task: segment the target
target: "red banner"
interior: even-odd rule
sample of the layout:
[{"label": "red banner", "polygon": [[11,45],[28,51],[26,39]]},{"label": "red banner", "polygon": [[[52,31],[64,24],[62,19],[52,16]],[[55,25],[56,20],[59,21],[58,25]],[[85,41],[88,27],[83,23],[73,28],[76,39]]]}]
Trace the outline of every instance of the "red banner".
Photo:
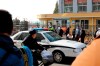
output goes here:
[{"label": "red banner", "polygon": [[100,2],[100,0],[93,0],[93,2]]},{"label": "red banner", "polygon": [[78,3],[86,3],[88,1],[86,0],[78,0]]},{"label": "red banner", "polygon": [[66,4],[70,4],[73,3],[73,0],[64,0],[65,5]]}]

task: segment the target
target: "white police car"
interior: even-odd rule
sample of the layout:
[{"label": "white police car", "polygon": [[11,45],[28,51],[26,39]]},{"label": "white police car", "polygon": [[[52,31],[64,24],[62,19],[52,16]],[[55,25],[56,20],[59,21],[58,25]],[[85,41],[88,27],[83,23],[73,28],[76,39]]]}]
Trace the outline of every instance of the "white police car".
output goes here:
[{"label": "white police car", "polygon": [[[41,31],[37,33],[37,37],[36,37],[39,44],[40,44],[44,47],[46,48],[53,53],[54,60],[57,62],[59,62],[64,61],[62,60],[66,57],[75,57],[87,46],[83,43],[82,43],[70,40],[66,40],[62,39],[59,35],[51,31]],[[10,37],[13,39],[16,46],[20,47],[22,42],[25,37],[29,35],[29,31],[23,31],[19,32],[16,34]]]}]

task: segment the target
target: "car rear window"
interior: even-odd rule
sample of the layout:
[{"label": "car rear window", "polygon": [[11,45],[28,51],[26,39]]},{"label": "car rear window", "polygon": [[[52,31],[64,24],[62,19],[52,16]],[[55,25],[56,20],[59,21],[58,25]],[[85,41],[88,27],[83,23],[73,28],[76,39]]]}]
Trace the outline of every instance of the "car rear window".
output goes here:
[{"label": "car rear window", "polygon": [[29,33],[23,33],[16,39],[19,40],[25,40],[23,39],[29,35]]}]

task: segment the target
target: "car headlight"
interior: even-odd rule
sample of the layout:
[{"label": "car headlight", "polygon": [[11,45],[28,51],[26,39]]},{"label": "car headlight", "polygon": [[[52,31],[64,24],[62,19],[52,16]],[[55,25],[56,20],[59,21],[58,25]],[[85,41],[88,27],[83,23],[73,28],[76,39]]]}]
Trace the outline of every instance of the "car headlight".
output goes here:
[{"label": "car headlight", "polygon": [[82,49],[78,48],[77,48],[73,50],[75,53],[78,53],[82,51]]}]

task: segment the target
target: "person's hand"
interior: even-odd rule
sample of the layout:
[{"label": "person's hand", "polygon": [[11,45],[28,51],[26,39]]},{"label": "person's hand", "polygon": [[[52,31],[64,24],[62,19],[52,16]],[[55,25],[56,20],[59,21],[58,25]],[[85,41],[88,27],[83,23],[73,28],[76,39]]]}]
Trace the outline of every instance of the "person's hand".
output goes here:
[{"label": "person's hand", "polygon": [[37,52],[37,53],[41,53],[43,51],[38,49]]},{"label": "person's hand", "polygon": [[80,37],[78,41],[81,42],[81,38]]}]

